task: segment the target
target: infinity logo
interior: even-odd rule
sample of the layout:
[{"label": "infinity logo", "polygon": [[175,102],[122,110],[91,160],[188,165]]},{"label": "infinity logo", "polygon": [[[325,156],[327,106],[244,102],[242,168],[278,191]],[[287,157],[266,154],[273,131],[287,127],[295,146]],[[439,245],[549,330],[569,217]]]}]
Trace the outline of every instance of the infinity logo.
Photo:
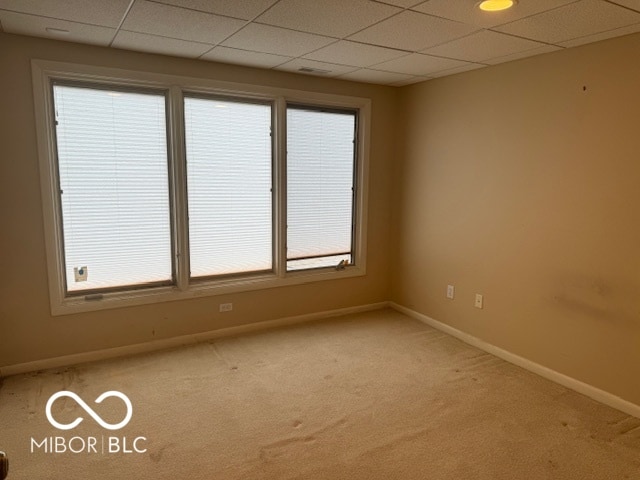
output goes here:
[{"label": "infinity logo", "polygon": [[124,419],[120,422],[116,424],[110,424],[106,422],[99,417],[96,412],[75,393],[68,391],[61,391],[52,395],[49,399],[46,405],[46,416],[50,423],[56,428],[62,430],[69,430],[75,428],[83,421],[83,417],[79,417],[69,424],[62,424],[58,422],[52,417],[51,408],[54,402],[61,397],[69,397],[73,399],[102,427],[109,430],[117,430],[122,428],[128,424],[132,416],[132,405],[128,397],[122,393],[117,391],[107,391],[100,395],[94,402],[100,404],[105,399],[111,397],[118,397],[124,402],[127,408],[127,413]]}]

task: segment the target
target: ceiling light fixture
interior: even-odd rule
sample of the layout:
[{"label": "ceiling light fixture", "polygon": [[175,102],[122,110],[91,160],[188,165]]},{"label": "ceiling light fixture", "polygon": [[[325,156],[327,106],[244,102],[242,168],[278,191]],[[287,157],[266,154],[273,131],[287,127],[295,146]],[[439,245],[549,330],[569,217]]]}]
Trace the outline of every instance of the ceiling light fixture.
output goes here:
[{"label": "ceiling light fixture", "polygon": [[482,11],[492,12],[505,10],[512,7],[516,2],[516,0],[484,0],[477,5]]}]

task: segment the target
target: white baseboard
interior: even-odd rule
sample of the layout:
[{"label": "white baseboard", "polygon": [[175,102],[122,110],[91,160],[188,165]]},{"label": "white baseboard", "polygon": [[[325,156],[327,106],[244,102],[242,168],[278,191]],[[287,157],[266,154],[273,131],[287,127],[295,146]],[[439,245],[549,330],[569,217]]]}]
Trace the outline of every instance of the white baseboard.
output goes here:
[{"label": "white baseboard", "polygon": [[243,334],[333,317],[338,316],[381,309],[389,306],[388,302],[377,303],[288,317],[199,333],[125,346],[105,349],[89,352],[69,355],[0,367],[0,378],[18,374],[54,368],[58,368],[112,358],[132,355],[198,343],[218,338]]},{"label": "white baseboard", "polygon": [[640,406],[593,386],[580,381],[510,352],[502,349],[473,336],[406,307],[390,301],[389,306],[402,313],[448,334],[504,360],[584,395],[606,405],[633,416],[640,418]]}]

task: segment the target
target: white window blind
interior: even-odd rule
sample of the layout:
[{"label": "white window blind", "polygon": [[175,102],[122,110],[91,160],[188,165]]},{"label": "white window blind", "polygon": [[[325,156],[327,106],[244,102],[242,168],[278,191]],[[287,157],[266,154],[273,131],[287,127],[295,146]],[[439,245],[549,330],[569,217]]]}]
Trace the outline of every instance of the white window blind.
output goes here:
[{"label": "white window blind", "polygon": [[352,239],[353,231],[353,204],[356,116],[354,112],[327,111],[289,105],[287,111],[287,270],[296,270],[334,266],[343,261],[353,263]]},{"label": "white window blind", "polygon": [[272,105],[225,100],[214,98],[186,97],[184,101],[189,225],[190,269],[192,278],[269,270],[273,267],[272,227],[272,152],[271,131]]},{"label": "white window blind", "polygon": [[75,292],[152,283],[169,283],[172,279],[171,238],[165,104],[164,94],[57,85],[53,87],[57,126],[56,133],[67,292]]}]

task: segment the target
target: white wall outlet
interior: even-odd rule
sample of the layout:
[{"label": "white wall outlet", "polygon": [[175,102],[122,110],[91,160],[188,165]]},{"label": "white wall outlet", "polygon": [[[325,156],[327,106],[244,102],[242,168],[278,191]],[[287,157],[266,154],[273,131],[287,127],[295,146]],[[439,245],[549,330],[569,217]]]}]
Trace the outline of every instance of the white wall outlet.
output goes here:
[{"label": "white wall outlet", "polygon": [[446,297],[449,299],[454,299],[455,291],[455,287],[452,285],[448,285],[447,288]]},{"label": "white wall outlet", "polygon": [[476,294],[475,297],[475,302],[474,304],[475,308],[483,309],[483,295],[479,294]]},{"label": "white wall outlet", "polygon": [[225,312],[232,311],[233,307],[233,304],[231,303],[224,303],[219,305],[219,311],[221,312]]}]

